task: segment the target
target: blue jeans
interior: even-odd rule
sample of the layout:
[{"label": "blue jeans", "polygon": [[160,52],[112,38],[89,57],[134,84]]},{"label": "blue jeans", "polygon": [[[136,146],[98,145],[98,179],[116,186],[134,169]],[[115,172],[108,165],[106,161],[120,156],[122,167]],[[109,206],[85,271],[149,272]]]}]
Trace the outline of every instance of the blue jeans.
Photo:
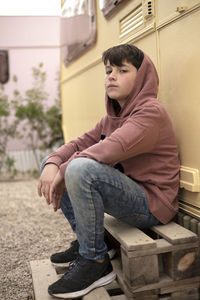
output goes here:
[{"label": "blue jeans", "polygon": [[[107,251],[107,247],[104,241],[104,213],[107,213],[126,223],[139,228],[150,227],[161,223],[149,212],[148,202],[144,190],[133,180],[116,169],[105,164],[100,163],[92,159],[84,158],[78,158],[71,161],[66,170],[65,175],[65,182],[67,191],[63,196],[61,207],[62,211],[76,234],[80,244],[79,253],[84,257],[90,259],[102,259]],[[41,166],[43,167],[46,159]]]}]

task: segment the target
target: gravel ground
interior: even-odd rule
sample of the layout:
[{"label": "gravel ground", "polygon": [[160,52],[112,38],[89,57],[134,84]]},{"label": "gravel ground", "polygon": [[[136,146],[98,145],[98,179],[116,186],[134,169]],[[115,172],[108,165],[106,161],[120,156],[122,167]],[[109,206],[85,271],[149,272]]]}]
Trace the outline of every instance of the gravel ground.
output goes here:
[{"label": "gravel ground", "polygon": [[0,218],[1,222],[0,231],[0,300],[33,300],[33,295],[32,280],[29,262],[32,260],[49,258],[52,253],[60,251],[68,247],[71,241],[74,240],[74,235],[60,210],[55,213],[51,206],[46,205],[44,198],[40,198],[37,194],[37,180],[31,179],[32,180],[0,182]]}]

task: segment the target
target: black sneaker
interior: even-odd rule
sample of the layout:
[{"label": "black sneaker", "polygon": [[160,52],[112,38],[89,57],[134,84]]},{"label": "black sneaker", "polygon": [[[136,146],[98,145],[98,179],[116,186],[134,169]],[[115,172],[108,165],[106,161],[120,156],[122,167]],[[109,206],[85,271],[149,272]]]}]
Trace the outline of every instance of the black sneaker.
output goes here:
[{"label": "black sneaker", "polygon": [[[79,244],[80,243],[76,240],[71,243],[71,247],[68,249],[66,251],[53,254],[50,258],[51,262],[54,266],[61,267],[68,267],[70,263],[71,262],[75,260],[78,256]],[[105,241],[107,245],[108,249],[108,254],[110,259],[111,259],[115,256],[116,252],[116,250],[111,246],[106,238],[105,237]]]},{"label": "black sneaker", "polygon": [[74,240],[76,241],[71,242],[71,247],[65,251],[63,252],[56,253],[52,255],[51,255],[50,259],[53,265],[63,267],[68,267],[70,263],[71,262],[75,260],[76,260],[77,256],[78,256],[79,244],[78,240]]},{"label": "black sneaker", "polygon": [[72,268],[56,282],[49,286],[48,291],[51,296],[54,296],[59,298],[70,299],[81,297],[88,293],[95,288],[106,285],[113,281],[116,277],[111,264],[109,258],[108,254],[106,254],[104,262],[100,263],[93,260],[89,260],[84,258],[80,256],[77,259],[73,264]]}]

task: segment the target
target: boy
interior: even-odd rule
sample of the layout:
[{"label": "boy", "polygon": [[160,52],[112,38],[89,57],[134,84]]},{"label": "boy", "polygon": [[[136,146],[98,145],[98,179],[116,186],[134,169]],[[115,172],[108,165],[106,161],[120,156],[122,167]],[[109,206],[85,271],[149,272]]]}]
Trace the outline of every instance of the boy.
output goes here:
[{"label": "boy", "polygon": [[106,72],[105,79],[106,103],[107,115],[92,129],[75,140],[65,144],[49,156],[45,162],[38,186],[38,192],[40,196],[44,195],[48,203],[52,204],[55,211],[60,207],[76,233],[77,239],[67,251],[52,255],[51,260],[54,264],[60,265],[75,261],[71,269],[60,280],[49,286],[48,292],[54,296],[66,298],[76,298],[84,295],[94,288],[107,284],[115,278],[107,251],[107,246],[104,239],[104,212],[109,214],[133,226],[142,228],[168,222],[176,215],[178,208],[177,195],[179,184],[179,167],[178,152],[174,134],[169,117],[161,102],[157,101],[158,77],[155,68],[148,56],[135,46],[128,44],[123,44],[109,49],[102,54]]}]

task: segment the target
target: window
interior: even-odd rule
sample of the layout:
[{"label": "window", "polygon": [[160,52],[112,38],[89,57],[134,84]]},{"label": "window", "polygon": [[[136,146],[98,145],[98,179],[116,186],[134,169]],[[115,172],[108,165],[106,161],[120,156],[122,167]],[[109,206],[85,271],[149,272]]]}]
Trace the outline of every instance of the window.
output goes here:
[{"label": "window", "polygon": [[61,46],[62,58],[66,66],[70,63],[76,58],[95,41],[96,31],[95,5],[95,0],[67,0],[63,5],[62,9],[61,26]]},{"label": "window", "polygon": [[8,58],[8,51],[4,50],[0,50],[0,83],[3,84],[4,84],[8,81],[9,77],[9,73]]}]

